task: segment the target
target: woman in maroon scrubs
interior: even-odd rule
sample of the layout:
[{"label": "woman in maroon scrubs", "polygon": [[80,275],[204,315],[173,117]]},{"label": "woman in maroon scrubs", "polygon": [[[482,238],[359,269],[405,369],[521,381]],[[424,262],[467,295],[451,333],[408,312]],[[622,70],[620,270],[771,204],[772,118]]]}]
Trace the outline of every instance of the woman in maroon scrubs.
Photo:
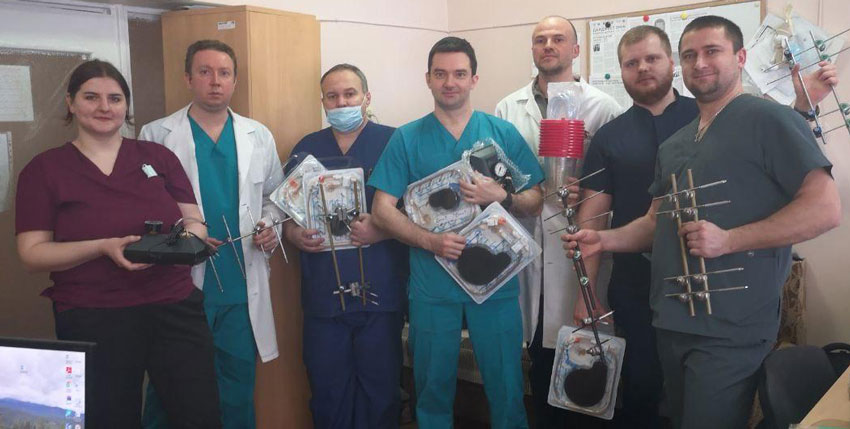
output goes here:
[{"label": "woman in maroon scrubs", "polygon": [[[20,173],[16,197],[16,226],[18,254],[29,271],[50,271],[53,285],[41,294],[53,300],[56,331],[58,339],[97,342],[93,365],[89,365],[94,380],[86,407],[86,422],[93,427],[116,428],[139,428],[143,377],[147,371],[168,413],[171,427],[220,427],[218,400],[213,363],[213,344],[203,311],[202,294],[192,283],[189,267],[133,264],[122,256],[125,246],[140,239],[146,220],[162,220],[165,229],[179,219],[201,218],[191,185],[176,156],[159,144],[122,138],[120,129],[129,116],[130,93],[127,83],[118,70],[108,62],[94,60],[81,64],[71,75],[67,92],[68,122],[77,124],[76,139],[37,155]],[[188,222],[186,228],[205,239],[207,229],[200,222]]]}]

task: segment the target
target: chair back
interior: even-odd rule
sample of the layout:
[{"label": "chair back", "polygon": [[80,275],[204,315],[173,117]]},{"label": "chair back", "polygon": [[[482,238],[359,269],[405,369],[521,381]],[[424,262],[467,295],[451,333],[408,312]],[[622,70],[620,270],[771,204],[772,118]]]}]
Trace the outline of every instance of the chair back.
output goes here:
[{"label": "chair back", "polygon": [[771,429],[787,429],[789,425],[800,422],[837,379],[835,372],[823,349],[813,346],[796,346],[773,351],[763,362],[759,384],[759,396],[765,419],[763,427]]}]

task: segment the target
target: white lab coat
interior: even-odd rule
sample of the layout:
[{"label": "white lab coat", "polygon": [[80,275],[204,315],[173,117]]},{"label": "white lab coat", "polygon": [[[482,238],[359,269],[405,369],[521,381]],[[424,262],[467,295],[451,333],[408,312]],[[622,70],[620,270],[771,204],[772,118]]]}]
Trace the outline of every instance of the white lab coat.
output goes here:
[{"label": "white lab coat", "polygon": [[[566,227],[566,220],[559,215],[543,224],[542,220],[562,210],[558,201],[545,201],[541,217],[519,219],[543,249],[543,253],[520,273],[520,304],[523,317],[524,341],[531,342],[537,329],[542,277],[544,300],[544,312],[542,346],[548,348],[555,348],[558,330],[564,325],[571,325],[574,305],[579,293],[577,277],[570,262],[566,259],[559,234],[551,235],[547,232]],[[532,92],[533,81],[501,100],[496,107],[495,115],[512,123],[518,130],[534,153],[538,154],[541,114]],[[584,120],[588,141],[600,127],[623,112],[621,106],[610,96],[582,81],[578,83],[582,100],[578,117]],[[597,288],[600,300],[604,300],[610,275],[611,266],[610,255],[605,255],[600,266]]]},{"label": "white lab coat", "polygon": [[[263,124],[230,111],[232,116],[238,160],[239,188],[239,235],[250,234],[254,227],[246,210],[250,209],[253,219],[261,219],[267,224],[284,216],[267,196],[283,181],[283,173],[272,134]],[[269,286],[269,265],[261,250],[256,247],[250,239],[240,241],[243,250],[247,288],[248,307],[252,328],[261,360],[267,362],[279,356]],[[199,208],[203,214],[203,203],[200,192],[197,162],[195,155],[195,146],[188,114],[189,105],[173,114],[150,123],[142,128],[139,139],[163,144],[177,155],[191,182]],[[206,263],[192,267],[193,282],[200,290],[203,286]],[[208,219],[209,223],[222,220]]]}]

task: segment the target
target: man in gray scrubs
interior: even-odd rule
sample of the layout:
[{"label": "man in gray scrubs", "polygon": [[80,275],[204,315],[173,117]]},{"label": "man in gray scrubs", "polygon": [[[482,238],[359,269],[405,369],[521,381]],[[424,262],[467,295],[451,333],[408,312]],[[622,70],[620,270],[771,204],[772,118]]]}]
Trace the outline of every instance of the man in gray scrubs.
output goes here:
[{"label": "man in gray scrubs", "polygon": [[[671,136],[659,147],[656,164],[656,177],[649,190],[654,197],[672,192],[671,174],[676,174],[678,190],[688,188],[686,170],[692,170],[695,185],[726,179],[728,183],[698,191],[698,204],[731,199],[731,204],[699,210],[700,222],[687,222],[678,230],[675,220],[655,213],[673,208],[666,200],[654,200],[646,215],[622,227],[607,231],[586,230],[563,237],[569,250],[578,242],[586,256],[602,251],[631,252],[652,248],[652,276],[650,300],[671,415],[676,428],[736,428],[745,426],[754,395],[758,367],[774,345],[779,323],[780,290],[790,268],[790,245],[816,237],[837,225],[841,217],[838,192],[829,172],[831,165],[817,146],[813,134],[801,116],[789,108],[742,93],[741,74],[746,58],[740,29],[732,22],[713,15],[694,19],[684,30],[679,49],[685,84],[696,97],[700,113],[698,118]],[[683,274],[678,235],[685,237],[692,272],[698,267],[697,256],[706,257],[706,271],[743,267],[743,271],[711,276],[711,289],[748,285],[747,290],[711,294],[712,315],[707,314],[703,301],[695,301],[696,316],[690,316],[688,305],[665,295],[683,291],[681,286],[664,278]]]}]

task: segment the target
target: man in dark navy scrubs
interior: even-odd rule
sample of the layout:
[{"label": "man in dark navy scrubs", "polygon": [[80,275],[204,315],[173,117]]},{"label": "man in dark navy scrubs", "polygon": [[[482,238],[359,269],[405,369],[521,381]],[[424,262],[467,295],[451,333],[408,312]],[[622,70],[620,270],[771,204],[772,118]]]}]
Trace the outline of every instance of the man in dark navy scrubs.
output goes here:
[{"label": "man in dark navy scrubs", "polygon": [[[285,224],[285,237],[301,250],[302,304],[304,313],[303,354],[312,393],[310,406],[316,428],[397,428],[400,408],[401,335],[407,271],[407,247],[397,241],[390,239],[374,226],[370,215],[374,188],[366,187],[366,209],[351,225],[353,242],[368,246],[363,249],[365,274],[379,305],[368,303],[364,306],[359,298],[345,295],[346,303],[344,313],[338,297],[332,294],[337,284],[330,250],[322,252],[324,239],[316,236],[317,230],[303,228],[291,222]],[[305,136],[293,149],[292,154],[310,153],[330,169],[346,166],[361,167],[368,176],[395,129],[368,121],[366,111],[371,99],[366,78],[360,69],[350,64],[339,64],[328,70],[321,79],[322,101],[330,127]],[[336,251],[341,281],[345,284],[361,280],[358,250],[350,249]]]}]

